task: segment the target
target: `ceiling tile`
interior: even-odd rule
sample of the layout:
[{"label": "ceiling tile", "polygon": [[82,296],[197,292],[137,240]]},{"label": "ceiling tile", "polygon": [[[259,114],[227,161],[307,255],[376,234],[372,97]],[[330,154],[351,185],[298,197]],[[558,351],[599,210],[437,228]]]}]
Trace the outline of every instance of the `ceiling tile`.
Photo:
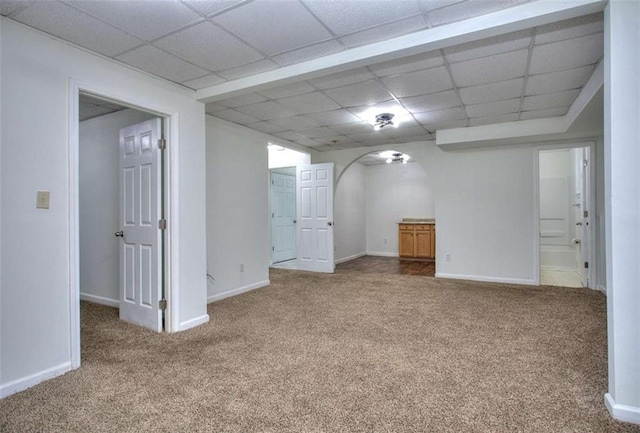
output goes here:
[{"label": "ceiling tile", "polygon": [[423,17],[418,15],[393,22],[354,33],[341,37],[340,41],[350,48],[364,45],[386,40],[426,28],[426,24]]},{"label": "ceiling tile", "polygon": [[461,87],[483,84],[524,76],[528,58],[528,50],[520,50],[462,62],[456,63],[450,65],[453,77],[457,85]]},{"label": "ceiling tile", "polygon": [[281,66],[289,65],[337,53],[345,50],[345,47],[337,41],[332,39],[332,40],[327,41],[311,45],[274,56],[271,59]]},{"label": "ceiling tile", "polygon": [[18,11],[18,9],[28,6],[30,2],[23,0],[0,0],[0,15],[6,16],[10,14]]},{"label": "ceiling tile", "polygon": [[456,4],[456,3],[460,3],[467,0],[418,0],[418,4],[419,3],[423,12],[427,12]]},{"label": "ceiling tile", "polygon": [[279,99],[278,102],[297,114],[317,113],[317,112],[334,110],[340,108],[340,106],[320,92],[315,92]]},{"label": "ceiling tile", "polygon": [[452,129],[457,128],[468,127],[468,123],[467,120],[460,120],[456,121],[453,121],[438,123],[427,125],[425,125],[425,128],[430,131],[436,131],[446,129]]},{"label": "ceiling tile", "polygon": [[461,98],[464,104],[473,104],[514,98],[522,96],[524,81],[523,77],[515,79],[488,84],[461,88],[459,90]]},{"label": "ceiling tile", "polygon": [[324,24],[339,36],[387,23],[400,19],[420,14],[421,12],[415,0],[387,0],[365,1],[337,1],[315,0],[305,0],[306,4]]},{"label": "ceiling tile", "polygon": [[331,129],[335,131],[340,134],[348,135],[357,134],[368,133],[373,130],[373,126],[367,123],[361,122],[356,122],[358,123],[353,123],[338,125],[331,126]]},{"label": "ceiling tile", "polygon": [[462,3],[457,3],[452,5],[428,12],[427,17],[428,21],[431,26],[436,26],[458,21],[486,14],[514,6],[527,0],[469,0]]},{"label": "ceiling tile", "polygon": [[505,114],[515,113],[519,111],[520,103],[520,97],[515,99],[512,99],[503,101],[499,101],[481,104],[472,105],[468,105],[465,107],[467,113],[470,118],[485,117],[490,117]]},{"label": "ceiling tile", "polygon": [[310,114],[306,116],[318,122],[323,125],[329,125],[327,126],[344,124],[348,123],[361,122],[360,118],[349,111],[342,109],[337,110],[320,112],[318,113]]},{"label": "ceiling tile", "polygon": [[214,71],[225,70],[260,60],[263,56],[252,48],[209,22],[204,22],[161,39],[155,42],[156,45],[195,64]]},{"label": "ceiling tile", "polygon": [[240,78],[265,72],[273,70],[279,67],[277,64],[268,59],[264,59],[248,64],[244,65],[231,69],[219,72],[220,75],[229,80]]},{"label": "ceiling tile", "polygon": [[307,147],[313,147],[320,146],[323,144],[315,140],[308,138],[303,138],[305,139],[295,140],[296,144],[297,143]]},{"label": "ceiling tile", "polygon": [[542,94],[578,88],[581,88],[589,79],[593,73],[594,67],[590,65],[584,67],[567,70],[559,72],[529,76],[527,81],[526,90],[526,95]]},{"label": "ceiling tile", "polygon": [[567,20],[553,23],[538,27],[536,30],[536,35],[535,40],[536,44],[541,44],[553,42],[584,36],[595,33],[602,33],[604,29],[603,13],[598,13]]},{"label": "ceiling tile", "polygon": [[358,68],[355,69],[323,76],[309,81],[310,84],[321,90],[340,87],[362,82],[376,78],[365,68]]},{"label": "ceiling tile", "polygon": [[196,90],[216,85],[226,81],[225,79],[215,74],[209,74],[209,75],[191,80],[186,81],[182,83],[186,86]]},{"label": "ceiling tile", "polygon": [[212,113],[213,116],[236,123],[244,125],[252,124],[258,122],[258,119],[252,117],[240,112],[233,109],[227,109],[229,110],[219,111]]},{"label": "ceiling tile", "polygon": [[240,3],[244,2],[246,0],[181,0],[187,4],[195,10],[200,14],[204,16],[210,16],[221,12],[228,8]]},{"label": "ceiling tile", "polygon": [[335,101],[345,107],[352,107],[362,105],[373,104],[387,100],[392,97],[387,90],[376,80],[369,80],[369,81],[338,88],[325,90],[326,94]]},{"label": "ceiling tile", "polygon": [[390,128],[386,127],[380,131],[385,136],[393,138],[402,137],[416,137],[426,135],[429,133],[421,126],[407,127],[401,124],[398,128]]},{"label": "ceiling tile", "polygon": [[247,94],[238,96],[217,101],[217,103],[226,107],[231,108],[235,108],[248,105],[255,104],[266,101],[268,99],[263,96],[257,93],[251,93]]},{"label": "ceiling tile", "polygon": [[202,17],[181,3],[172,1],[163,1],[161,5],[153,1],[127,1],[95,0],[91,1],[81,0],[67,0],[68,3],[79,8],[109,24],[146,41],[150,41],[167,34],[197,20],[202,20]]},{"label": "ceiling tile", "polygon": [[563,116],[568,112],[569,106],[565,107],[560,107],[542,110],[524,111],[521,114],[521,119],[525,120],[554,117]]},{"label": "ceiling tile", "polygon": [[598,33],[592,35],[534,47],[529,74],[536,74],[559,71],[597,63],[603,57],[604,43],[604,38],[602,33]]},{"label": "ceiling tile", "polygon": [[312,147],[314,150],[322,152],[336,150],[335,148],[329,145],[323,145],[321,144],[317,146],[309,146],[307,147]]},{"label": "ceiling tile", "polygon": [[453,107],[460,106],[460,102],[455,91],[452,90],[443,92],[415,97],[401,99],[402,104],[412,113],[418,113]]},{"label": "ceiling tile", "polygon": [[407,73],[440,66],[444,63],[439,51],[436,51],[403,58],[395,60],[372,65],[370,67],[376,76],[381,77]]},{"label": "ceiling tile", "polygon": [[292,131],[285,131],[283,132],[279,132],[272,134],[278,137],[287,140],[291,141],[302,140],[308,137],[300,133]]},{"label": "ceiling tile", "polygon": [[248,115],[256,118],[260,120],[269,120],[279,118],[294,116],[296,114],[274,101],[267,101],[265,102],[242,107],[241,106],[238,110]]},{"label": "ceiling tile", "polygon": [[[395,141],[398,143],[407,143],[419,141],[427,141],[435,139],[435,135],[425,130],[423,130],[423,133],[418,136],[396,137],[395,136]],[[408,161],[411,162],[416,162],[414,161]]]},{"label": "ceiling tile", "polygon": [[444,49],[447,59],[450,63],[454,63],[488,56],[528,48],[531,41],[531,30],[525,30],[517,32],[511,33],[490,38],[482,39],[472,42]]},{"label": "ceiling tile", "polygon": [[214,113],[218,111],[223,111],[229,109],[226,107],[221,105],[214,102],[210,102],[212,103],[207,103],[205,106],[205,112],[208,113]]},{"label": "ceiling tile", "polygon": [[552,108],[569,106],[573,103],[580,92],[579,89],[547,94],[531,96],[526,96],[523,101],[522,110],[525,111],[545,109]]},{"label": "ceiling tile", "polygon": [[407,97],[434,93],[453,88],[453,84],[450,75],[445,67],[437,67],[430,69],[417,71],[405,74],[382,78],[383,82],[392,93],[397,97]]},{"label": "ceiling tile", "polygon": [[314,88],[306,82],[301,82],[292,84],[258,91],[258,92],[268,98],[273,99],[283,98],[308,93],[315,91],[315,88]]},{"label": "ceiling tile", "polygon": [[516,113],[511,114],[502,115],[498,116],[474,118],[470,119],[470,126],[477,126],[502,123],[518,121],[520,116]]},{"label": "ceiling tile", "polygon": [[362,145],[372,145],[383,144],[391,142],[390,138],[385,136],[378,131],[371,130],[371,132],[351,135],[347,136],[356,142],[364,143]]},{"label": "ceiling tile", "polygon": [[270,120],[269,122],[277,126],[280,126],[288,130],[293,130],[293,131],[312,128],[320,126],[318,123],[310,119],[306,116],[292,116],[294,117],[279,118]]},{"label": "ceiling tile", "polygon": [[443,110],[439,110],[414,114],[415,119],[422,124],[433,124],[435,123],[462,120],[466,119],[466,114],[464,110],[460,107],[456,107]]},{"label": "ceiling tile", "polygon": [[354,140],[349,138],[344,135],[336,135],[334,136],[321,137],[314,139],[318,142],[323,144],[330,145],[336,147],[341,147],[345,145],[354,143]]},{"label": "ceiling tile", "polygon": [[301,3],[290,1],[257,1],[246,4],[217,16],[213,20],[229,31],[259,50],[270,55],[273,55],[334,38]]},{"label": "ceiling tile", "polygon": [[176,82],[184,82],[207,74],[208,71],[188,63],[151,45],[146,45],[116,57],[119,60],[130,65]]},{"label": "ceiling tile", "polygon": [[334,131],[327,127],[321,126],[319,127],[311,128],[298,131],[299,132],[308,138],[318,138],[339,135]]},{"label": "ceiling tile", "polygon": [[17,13],[12,18],[25,24],[86,48],[108,56],[112,56],[126,51],[142,44],[142,41],[108,25],[86,14],[59,2],[48,1],[34,2],[30,7]]}]

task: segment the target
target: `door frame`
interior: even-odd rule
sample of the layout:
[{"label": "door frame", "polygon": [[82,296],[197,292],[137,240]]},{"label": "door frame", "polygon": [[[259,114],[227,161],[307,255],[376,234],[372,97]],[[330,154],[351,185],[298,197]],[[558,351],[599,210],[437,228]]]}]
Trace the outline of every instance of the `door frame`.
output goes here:
[{"label": "door frame", "polygon": [[[268,202],[269,200],[269,266],[279,262],[273,262],[273,249],[272,251],[273,243],[273,219],[271,215],[273,211],[273,202],[272,197],[273,179],[272,174],[279,174],[291,176],[296,180],[296,173],[295,175],[296,166],[292,166],[290,167],[283,167],[273,168],[269,169]],[[295,173],[291,174],[278,173],[278,170],[282,170],[285,169],[293,169]],[[296,248],[296,257],[290,260],[297,260],[297,234],[294,229]],[[294,213],[296,213],[295,218],[297,221],[297,208],[294,204]],[[294,196],[295,199],[295,193]]]},{"label": "door frame", "polygon": [[540,285],[540,173],[539,160],[541,151],[585,148],[589,149],[589,186],[588,209],[590,222],[589,227],[589,237],[587,246],[589,267],[586,271],[590,289],[596,289],[595,223],[596,219],[596,166],[595,141],[587,141],[585,142],[560,143],[551,145],[542,145],[534,147],[533,151],[534,155],[533,161],[534,193],[533,201],[534,215],[533,233],[534,239],[534,255],[533,259],[534,269],[534,285]]},{"label": "door frame", "polygon": [[134,96],[116,93],[93,85],[69,78],[69,149],[69,164],[68,168],[69,186],[69,302],[70,349],[71,368],[75,369],[81,366],[80,316],[79,199],[79,93],[85,93],[119,103],[126,106],[156,115],[162,119],[162,131],[167,143],[164,159],[163,186],[162,184],[165,218],[169,223],[164,235],[164,249],[159,252],[163,255],[164,283],[164,296],[167,301],[167,309],[164,316],[164,332],[175,332],[179,330],[179,317],[178,250],[178,227],[178,151],[176,144],[178,140],[178,115],[165,108],[155,106],[147,101],[138,99]]}]

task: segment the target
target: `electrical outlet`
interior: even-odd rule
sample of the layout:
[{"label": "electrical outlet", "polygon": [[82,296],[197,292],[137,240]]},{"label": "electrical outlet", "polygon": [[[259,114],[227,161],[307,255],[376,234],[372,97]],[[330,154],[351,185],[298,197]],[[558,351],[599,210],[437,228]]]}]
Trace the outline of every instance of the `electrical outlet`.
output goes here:
[{"label": "electrical outlet", "polygon": [[244,264],[240,264],[240,272],[244,272]]},{"label": "electrical outlet", "polygon": [[37,191],[36,208],[43,209],[49,209],[50,196],[50,192],[48,191]]},{"label": "electrical outlet", "polygon": [[445,261],[446,261],[450,262],[451,260],[451,254],[446,254],[445,257]]}]

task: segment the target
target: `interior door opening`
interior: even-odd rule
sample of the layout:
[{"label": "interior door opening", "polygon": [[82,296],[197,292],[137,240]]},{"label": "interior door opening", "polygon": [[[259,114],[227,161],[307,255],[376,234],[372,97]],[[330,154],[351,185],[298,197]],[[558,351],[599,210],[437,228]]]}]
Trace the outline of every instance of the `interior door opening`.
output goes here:
[{"label": "interior door opening", "polygon": [[[165,175],[167,171],[163,149],[163,138],[168,136],[168,121],[158,114],[131,107],[126,104],[81,92],[79,96],[78,139],[78,255],[80,300],[118,308],[121,318],[159,332],[164,330],[164,313],[160,300],[165,299],[165,265],[166,231],[160,227],[165,217],[166,196],[165,191]],[[133,298],[138,304],[138,308],[130,308]],[[135,158],[135,164],[129,163]]]},{"label": "interior door opening", "polygon": [[539,151],[539,244],[540,284],[571,287],[591,287],[591,242],[592,238],[591,209],[592,196],[590,176],[591,160],[589,146],[571,148],[544,150]]}]

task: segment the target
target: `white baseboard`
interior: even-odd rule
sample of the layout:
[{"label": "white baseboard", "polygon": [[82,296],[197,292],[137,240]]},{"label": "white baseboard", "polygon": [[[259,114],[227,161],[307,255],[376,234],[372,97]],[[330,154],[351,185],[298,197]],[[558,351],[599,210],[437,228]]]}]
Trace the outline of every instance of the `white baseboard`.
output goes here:
[{"label": "white baseboard", "polygon": [[399,253],[389,252],[367,252],[366,256],[367,255],[373,256],[388,257],[399,257]]},{"label": "white baseboard", "polygon": [[119,300],[116,300],[95,295],[84,293],[80,293],[80,299],[83,300],[94,303],[108,306],[112,307],[119,308]]},{"label": "white baseboard", "polygon": [[597,285],[595,288],[595,289],[600,291],[604,294],[606,295],[607,293],[606,287],[605,287],[601,285]]},{"label": "white baseboard", "polygon": [[270,280],[265,280],[256,283],[238,288],[224,292],[212,295],[207,298],[207,303],[210,303],[234,296],[250,291],[270,285]]},{"label": "white baseboard", "polygon": [[551,271],[568,272],[572,272],[577,273],[577,271],[575,267],[568,267],[556,266],[542,265],[541,264],[540,269],[544,271]]},{"label": "white baseboard", "polygon": [[619,421],[632,423],[640,425],[640,407],[628,406],[629,405],[616,404],[612,396],[608,393],[605,393],[605,404],[608,410],[613,418]]},{"label": "white baseboard", "polygon": [[208,314],[206,314],[180,323],[180,331],[184,331],[195,327],[203,324],[209,322],[210,318]]},{"label": "white baseboard", "polygon": [[361,252],[363,253],[360,253],[343,258],[334,261],[334,264],[337,264],[335,265],[342,263],[359,258],[367,255],[367,253],[365,252]]},{"label": "white baseboard", "polygon": [[72,370],[71,362],[66,362],[59,365],[42,371],[19,379],[14,380],[6,384],[0,385],[0,398],[4,398],[16,393],[27,389]]},{"label": "white baseboard", "polygon": [[441,273],[436,272],[434,277],[441,278],[456,279],[476,281],[482,282],[501,283],[507,284],[530,285],[536,285],[535,280],[533,279],[502,278],[500,277],[491,277],[468,275],[451,274]]}]

